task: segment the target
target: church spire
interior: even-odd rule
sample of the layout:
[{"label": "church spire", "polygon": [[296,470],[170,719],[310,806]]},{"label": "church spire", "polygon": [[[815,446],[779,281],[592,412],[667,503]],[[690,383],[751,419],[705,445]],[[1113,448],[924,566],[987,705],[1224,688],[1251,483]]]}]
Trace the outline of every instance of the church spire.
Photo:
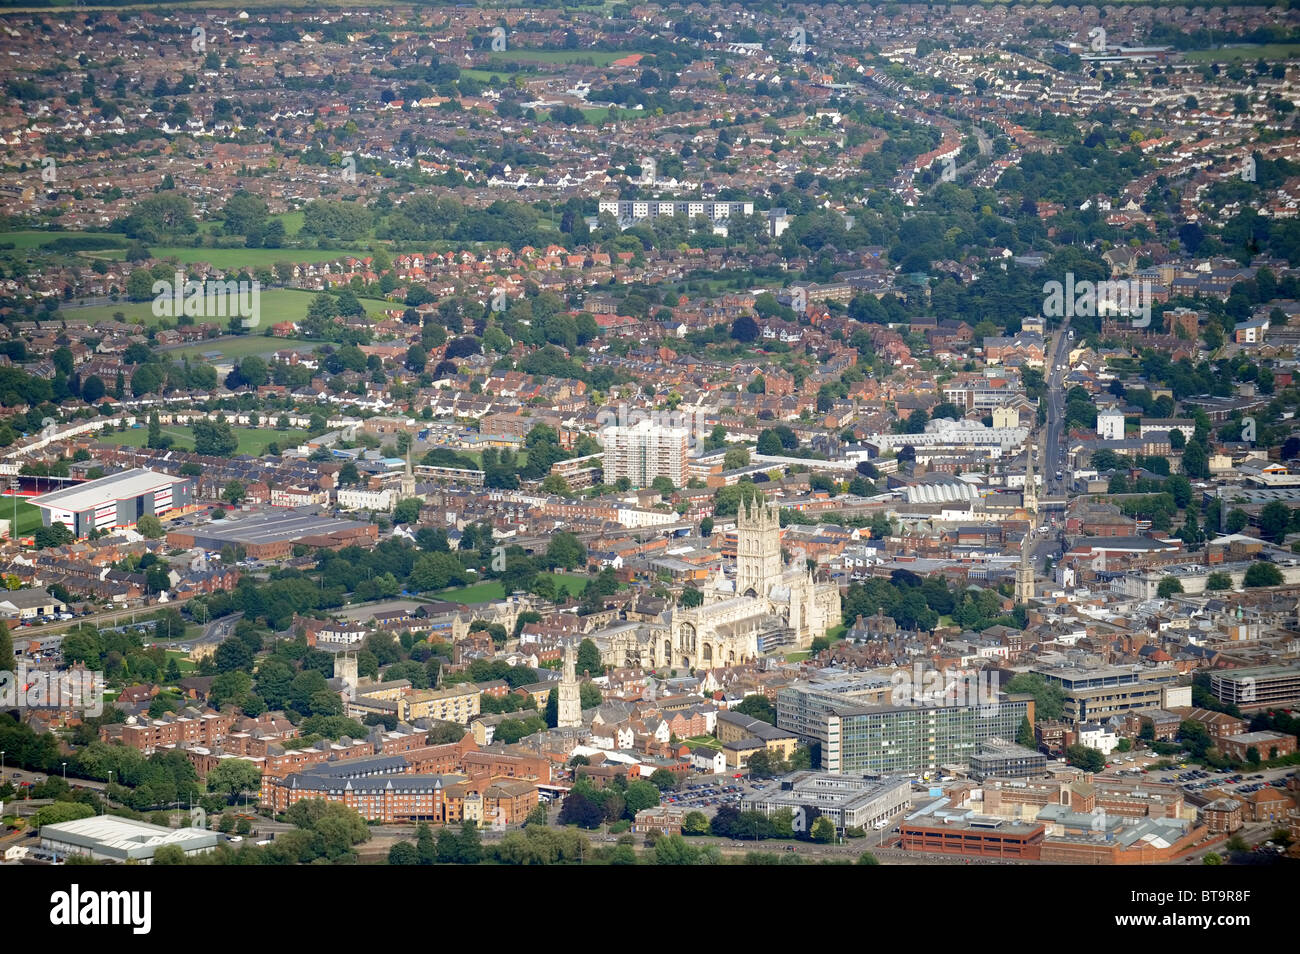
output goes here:
[{"label": "church spire", "polygon": [[413,471],[412,458],[412,451],[413,439],[407,441],[405,469],[401,483],[401,495],[403,499],[409,499],[416,496],[416,484]]}]

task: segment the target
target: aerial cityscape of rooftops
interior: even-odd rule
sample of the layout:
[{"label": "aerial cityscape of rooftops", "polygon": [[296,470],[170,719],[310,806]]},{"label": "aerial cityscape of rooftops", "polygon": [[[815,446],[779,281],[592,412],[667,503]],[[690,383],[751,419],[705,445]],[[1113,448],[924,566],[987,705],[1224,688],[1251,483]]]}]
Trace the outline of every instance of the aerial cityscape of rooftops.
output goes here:
[{"label": "aerial cityscape of rooftops", "polygon": [[925,865],[1284,866],[1300,856],[1300,13],[1280,5],[827,3],[321,4],[31,6],[0,13],[0,866],[225,865]]}]

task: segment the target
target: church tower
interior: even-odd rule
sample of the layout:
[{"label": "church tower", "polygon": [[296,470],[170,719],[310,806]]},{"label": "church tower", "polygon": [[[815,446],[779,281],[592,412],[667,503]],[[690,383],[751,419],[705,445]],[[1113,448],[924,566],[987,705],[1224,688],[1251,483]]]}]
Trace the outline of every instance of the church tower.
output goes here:
[{"label": "church tower", "polygon": [[737,566],[736,593],[741,596],[752,590],[755,595],[765,596],[770,586],[780,577],[782,570],[779,512],[759,496],[747,504],[742,503],[737,514]]},{"label": "church tower", "polygon": [[341,680],[347,701],[352,701],[356,699],[358,683],[358,659],[356,655],[345,652],[335,656],[335,674]]},{"label": "church tower", "polygon": [[582,724],[581,713],[580,690],[576,675],[576,650],[571,642],[565,646],[563,658],[563,676],[558,686],[554,691],[558,692],[557,713],[557,727],[562,728],[578,727]]}]

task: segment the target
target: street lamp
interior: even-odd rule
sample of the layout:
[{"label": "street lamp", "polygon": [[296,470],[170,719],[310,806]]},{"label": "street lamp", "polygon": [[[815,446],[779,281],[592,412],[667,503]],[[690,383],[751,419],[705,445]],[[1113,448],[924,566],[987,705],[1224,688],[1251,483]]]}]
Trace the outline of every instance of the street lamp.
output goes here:
[{"label": "street lamp", "polygon": [[63,774],[63,778],[66,784],[67,779],[66,776],[66,768],[67,762],[65,761],[60,764],[62,764]]}]

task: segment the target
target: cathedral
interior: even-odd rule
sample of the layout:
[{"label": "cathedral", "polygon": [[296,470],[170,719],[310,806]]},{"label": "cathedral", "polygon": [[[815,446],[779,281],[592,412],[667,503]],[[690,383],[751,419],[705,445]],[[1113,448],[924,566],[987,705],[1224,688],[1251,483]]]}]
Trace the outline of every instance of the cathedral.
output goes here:
[{"label": "cathedral", "polygon": [[841,621],[841,601],[837,584],[816,581],[802,557],[787,566],[783,564],[778,510],[760,498],[742,505],[737,515],[737,561],[734,581],[720,570],[702,589],[703,603],[696,607],[674,606],[650,622],[617,624],[591,636],[602,651],[602,661],[613,665],[676,670],[704,669],[740,664],[777,649],[791,651],[808,648],[813,640]]}]

